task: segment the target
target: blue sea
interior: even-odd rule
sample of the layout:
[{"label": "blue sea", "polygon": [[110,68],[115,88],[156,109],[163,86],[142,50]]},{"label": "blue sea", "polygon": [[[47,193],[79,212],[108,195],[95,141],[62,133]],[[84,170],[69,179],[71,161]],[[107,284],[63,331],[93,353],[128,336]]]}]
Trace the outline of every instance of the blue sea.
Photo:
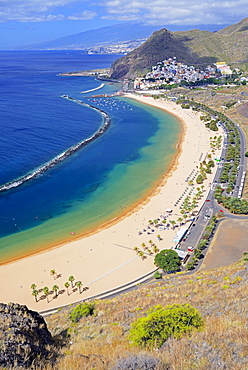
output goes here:
[{"label": "blue sea", "polygon": [[92,136],[103,123],[103,117],[98,111],[61,97],[66,95],[101,109],[109,115],[111,122],[109,129],[101,136],[66,159],[42,174],[15,188],[0,193],[0,263],[71,240],[92,230],[120,215],[144,198],[166,171],[176,152],[176,147],[180,133],[180,124],[175,117],[160,110],[123,97],[91,97],[94,95],[111,94],[121,89],[121,85],[104,81],[104,86],[96,90],[103,82],[91,77],[59,76],[60,73],[101,68],[108,68],[119,55],[85,55],[78,51],[1,51],[0,56],[0,110],[1,114],[0,157],[0,186],[13,181],[30,173],[76,144]]}]

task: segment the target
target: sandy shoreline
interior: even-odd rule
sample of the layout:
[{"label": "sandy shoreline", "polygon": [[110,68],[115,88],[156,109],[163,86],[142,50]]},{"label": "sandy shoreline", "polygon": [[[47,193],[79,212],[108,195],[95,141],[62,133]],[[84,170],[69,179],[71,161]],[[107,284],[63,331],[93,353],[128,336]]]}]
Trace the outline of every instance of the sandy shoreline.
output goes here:
[{"label": "sandy shoreline", "polygon": [[[165,110],[181,119],[184,124],[184,133],[178,156],[170,169],[158,185],[157,189],[150,194],[145,201],[130,210],[126,216],[111,222],[83,238],[61,246],[11,263],[0,267],[0,279],[7,284],[0,287],[1,302],[17,302],[21,304],[26,304],[29,308],[40,311],[77,301],[115,288],[130,282],[154,270],[153,260],[154,256],[147,255],[143,261],[133,250],[136,245],[142,251],[141,243],[145,242],[148,246],[151,239],[159,249],[170,248],[174,246],[173,239],[177,231],[170,228],[167,230],[154,228],[154,233],[147,229],[149,219],[154,219],[164,215],[167,208],[173,209],[172,215],[168,216],[168,220],[176,220],[181,217],[179,205],[174,206],[176,200],[189,186],[185,180],[210,151],[209,138],[213,133],[207,130],[199,118],[199,114],[190,110],[184,110],[173,102],[166,102],[147,97],[141,97],[131,96],[143,102]],[[50,289],[56,284],[61,292],[56,299],[54,292],[48,296],[49,304],[41,292],[36,303],[30,287],[33,283],[37,285],[37,290],[41,289],[46,286]],[[74,276],[76,281],[82,281],[85,290],[81,293],[70,288],[68,296],[64,285],[70,275]],[[55,279],[49,273],[53,268],[60,276]],[[206,190],[210,186],[212,174],[204,183]],[[160,242],[157,237],[158,233],[163,238]]]}]

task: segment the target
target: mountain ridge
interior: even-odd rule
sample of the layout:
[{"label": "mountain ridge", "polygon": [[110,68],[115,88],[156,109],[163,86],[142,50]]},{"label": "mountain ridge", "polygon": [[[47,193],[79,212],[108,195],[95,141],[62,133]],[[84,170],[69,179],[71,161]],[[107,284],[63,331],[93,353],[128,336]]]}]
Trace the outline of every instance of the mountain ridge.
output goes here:
[{"label": "mountain ridge", "polygon": [[[155,31],[145,42],[136,49],[112,63],[110,76],[117,79],[141,77],[155,64],[162,61],[166,58],[176,56],[178,61],[187,64],[193,65],[200,68],[204,65],[212,64],[218,61],[224,61],[228,63],[233,63],[232,68],[248,68],[248,18],[245,18],[241,21],[216,32],[197,30],[170,32],[165,29],[159,31]],[[166,32],[169,32],[170,38],[165,36]],[[138,58],[140,54],[143,58]]]},{"label": "mountain ridge", "polygon": [[[134,39],[147,39],[154,31],[159,30],[165,26],[155,26],[139,22],[126,22],[114,25],[102,27],[98,29],[94,29],[77,33],[72,35],[65,36],[52,40],[30,45],[23,46],[17,49],[26,50],[48,50],[81,49],[97,46],[105,45],[116,42],[133,40]],[[210,31],[217,31],[221,26],[215,25],[175,26],[171,25],[169,29],[173,32],[181,30],[181,31],[185,31],[193,27],[201,29],[207,28]]]}]

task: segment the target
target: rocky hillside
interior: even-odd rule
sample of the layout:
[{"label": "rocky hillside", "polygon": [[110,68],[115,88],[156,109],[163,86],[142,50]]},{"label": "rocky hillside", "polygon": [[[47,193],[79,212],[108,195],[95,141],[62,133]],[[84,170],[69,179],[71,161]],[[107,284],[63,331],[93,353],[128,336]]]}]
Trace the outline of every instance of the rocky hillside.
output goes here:
[{"label": "rocky hillside", "polygon": [[18,367],[30,367],[36,364],[42,365],[42,360],[48,358],[51,360],[51,355],[50,350],[52,346],[52,337],[42,316],[41,316],[36,312],[30,310],[25,306],[13,303],[7,304],[0,303],[0,367],[9,368],[13,366]]},{"label": "rocky hillside", "polygon": [[170,32],[165,29],[154,32],[150,38],[138,48],[119,59],[114,62],[111,68],[111,78],[121,79],[142,76],[155,64],[162,61],[166,58],[176,56],[178,61],[191,65],[202,67],[217,61],[224,61],[229,63],[233,67],[248,69],[248,18],[244,18],[241,22],[225,28],[217,32],[194,30],[179,32]]},{"label": "rocky hillside", "polygon": [[[166,370],[248,370],[248,328],[247,324],[248,310],[248,256],[246,252],[242,260],[230,266],[188,274],[163,275],[163,279],[155,280],[137,287],[132,291],[113,298],[77,305],[71,305],[60,309],[46,318],[47,326],[42,318],[36,313],[19,304],[0,305],[0,370],[13,369],[19,370],[24,368],[40,370],[90,370],[94,369],[101,370]],[[159,304],[163,307],[175,304],[188,304],[196,308],[202,316],[204,321],[204,327],[199,331],[195,331],[178,339],[171,337],[164,342],[159,348],[141,347],[135,347],[130,341],[129,335],[132,324],[139,318],[146,317],[148,311],[152,312]],[[48,327],[57,346],[57,354],[56,361],[49,360],[45,363],[41,361],[51,355],[51,336],[46,327]],[[91,306],[91,310],[86,310],[85,305]]]}]

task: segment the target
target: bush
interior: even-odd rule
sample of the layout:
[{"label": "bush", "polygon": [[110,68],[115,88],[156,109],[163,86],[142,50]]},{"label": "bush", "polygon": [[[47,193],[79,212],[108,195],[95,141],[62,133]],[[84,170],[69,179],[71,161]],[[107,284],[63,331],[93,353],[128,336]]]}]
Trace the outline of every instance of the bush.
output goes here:
[{"label": "bush", "polygon": [[74,323],[78,322],[82,317],[85,317],[93,314],[94,312],[95,307],[94,303],[90,303],[84,302],[86,303],[81,303],[74,308],[70,313],[70,320]]},{"label": "bush", "polygon": [[153,357],[141,354],[137,354],[139,355],[130,355],[126,358],[123,358],[118,361],[112,370],[155,370],[159,362],[159,360]]},{"label": "bush", "polygon": [[161,279],[162,278],[162,274],[158,271],[156,271],[153,276],[155,279]]},{"label": "bush", "polygon": [[173,305],[169,305],[164,308],[162,307],[154,307],[152,312],[148,311],[148,316],[139,319],[131,325],[131,331],[130,329],[129,339],[137,346],[150,348],[155,347],[160,347],[169,337],[173,337],[179,340],[184,334],[189,333],[194,329],[199,329],[203,327],[203,320],[201,314],[195,308],[188,304],[175,304]]}]

